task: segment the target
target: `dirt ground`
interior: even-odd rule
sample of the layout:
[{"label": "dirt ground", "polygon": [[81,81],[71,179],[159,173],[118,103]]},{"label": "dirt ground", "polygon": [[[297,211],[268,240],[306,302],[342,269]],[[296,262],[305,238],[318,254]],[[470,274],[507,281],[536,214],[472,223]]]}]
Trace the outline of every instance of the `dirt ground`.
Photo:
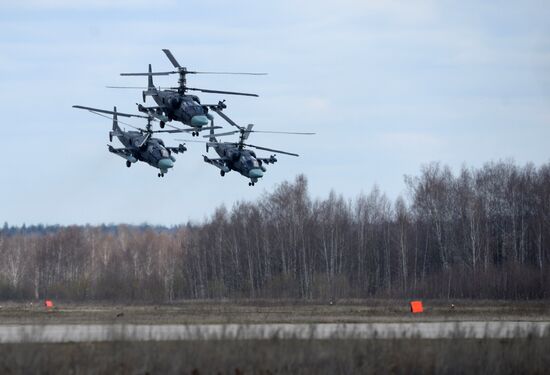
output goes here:
[{"label": "dirt ground", "polygon": [[475,320],[495,321],[502,320],[533,321],[550,321],[550,301],[482,301],[460,300],[447,301],[435,300],[423,300],[424,312],[420,314],[411,314],[408,300],[353,300],[337,301],[332,304],[323,301],[307,302],[266,300],[242,301],[183,301],[167,304],[146,304],[78,303],[54,300],[54,309],[45,309],[43,302],[0,302],[0,324],[71,324],[116,323],[151,324],[204,324],[227,323],[336,323],[399,322],[422,321],[454,321]]}]

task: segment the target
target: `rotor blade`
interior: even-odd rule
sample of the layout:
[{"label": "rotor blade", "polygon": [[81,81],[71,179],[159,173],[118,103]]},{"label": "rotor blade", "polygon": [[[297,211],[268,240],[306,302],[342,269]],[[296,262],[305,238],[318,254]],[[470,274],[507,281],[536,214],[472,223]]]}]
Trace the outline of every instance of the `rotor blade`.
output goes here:
[{"label": "rotor blade", "polygon": [[191,90],[196,91],[207,93],[216,93],[233,95],[237,95],[255,97],[259,97],[259,95],[255,94],[238,92],[224,91],[218,90],[214,90],[195,88],[189,88],[188,86],[187,90]]},{"label": "rotor blade", "polygon": [[173,133],[174,132],[192,132],[197,131],[193,128],[187,129],[182,129],[172,125],[168,124],[165,125],[168,126],[174,129]]},{"label": "rotor blade", "polygon": [[140,148],[147,142],[151,135],[151,133],[149,132],[147,133],[146,133],[142,141],[139,145],[138,147]]},{"label": "rotor blade", "polygon": [[165,75],[176,74],[179,72],[175,71],[170,71],[166,72],[156,72],[136,73],[120,73],[121,76],[156,76]]},{"label": "rotor blade", "polygon": [[104,86],[107,88],[124,89],[147,89],[147,87],[133,86]]},{"label": "rotor blade", "polygon": [[236,134],[241,132],[239,131],[231,131],[229,132],[220,133],[216,134],[212,134],[204,135],[203,138],[207,138],[213,136],[223,136]]},{"label": "rotor blade", "polygon": [[[144,132],[145,130],[128,123],[122,121],[118,119],[117,118],[117,122],[121,124],[123,124],[137,130],[142,131]],[[110,120],[113,118],[97,112],[91,111],[90,112],[92,113],[102,117],[106,118]]]},{"label": "rotor blade", "polygon": [[192,74],[215,74],[234,75],[266,75],[269,73],[261,73],[241,72],[223,72],[195,71],[188,71],[185,73]]},{"label": "rotor blade", "polygon": [[[148,88],[149,87],[131,86],[105,86],[106,88],[115,89],[136,89],[147,90]],[[160,87],[156,89],[160,90]]]},{"label": "rotor blade", "polygon": [[[115,114],[115,112],[106,110],[89,107],[82,106],[78,105],[73,105],[73,108],[83,109],[85,110],[109,114]],[[117,110],[116,114],[120,116],[129,117],[135,117],[144,118],[148,119],[150,117],[141,115],[130,114],[119,112]]]},{"label": "rotor blade", "polygon": [[213,147],[221,145],[231,145],[236,147],[237,145],[236,143],[220,142],[211,142],[198,140],[178,139],[173,139],[176,141],[184,142],[199,143],[206,144],[211,147]]},{"label": "rotor blade", "polygon": [[174,129],[158,130],[154,130],[150,132],[152,133],[175,133],[190,132],[194,130],[190,129],[181,129],[178,128]]},{"label": "rotor blade", "polygon": [[285,134],[302,135],[315,135],[316,133],[297,132],[290,132],[272,131],[262,131],[252,130],[249,132],[260,133],[264,133],[281,134]]},{"label": "rotor blade", "polygon": [[245,129],[238,125],[224,113],[220,110],[214,106],[212,107],[208,107],[214,111],[219,115],[231,125],[236,127],[241,130],[243,130]]},{"label": "rotor blade", "polygon": [[262,147],[249,144],[244,144],[243,142],[243,145],[250,147],[251,147],[262,150],[275,152],[289,155],[298,157],[299,155],[297,154],[279,150]]},{"label": "rotor blade", "polygon": [[252,133],[253,124],[248,124],[246,129],[243,133],[242,136],[242,140],[244,140],[248,139],[251,131]]},{"label": "rotor blade", "polygon": [[173,65],[173,66],[177,68],[181,68],[180,64],[178,62],[173,55],[169,49],[162,49],[162,50],[166,55],[167,57]]},{"label": "rotor blade", "polygon": [[183,142],[200,143],[205,143],[207,144],[212,142],[197,140],[180,139],[175,139],[173,140]]}]

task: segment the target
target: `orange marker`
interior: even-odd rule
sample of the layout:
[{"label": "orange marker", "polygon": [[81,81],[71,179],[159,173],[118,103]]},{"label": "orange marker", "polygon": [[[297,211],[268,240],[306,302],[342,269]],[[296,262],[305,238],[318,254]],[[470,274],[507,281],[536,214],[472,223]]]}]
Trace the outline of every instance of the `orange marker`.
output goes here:
[{"label": "orange marker", "polygon": [[410,304],[411,312],[414,313],[422,313],[423,311],[423,306],[421,301],[411,301]]}]

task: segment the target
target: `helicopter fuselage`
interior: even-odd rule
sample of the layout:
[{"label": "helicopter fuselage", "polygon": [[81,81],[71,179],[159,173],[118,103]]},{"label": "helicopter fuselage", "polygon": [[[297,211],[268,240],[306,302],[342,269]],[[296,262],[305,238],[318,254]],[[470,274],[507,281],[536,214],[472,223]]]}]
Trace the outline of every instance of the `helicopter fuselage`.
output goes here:
[{"label": "helicopter fuselage", "polygon": [[155,94],[152,96],[157,105],[161,107],[169,119],[179,121],[189,126],[196,128],[201,128],[209,123],[206,110],[200,103],[198,97],[194,95],[181,94],[175,91],[157,90]]},{"label": "helicopter fuselage", "polygon": [[231,170],[235,171],[248,178],[254,183],[258,181],[266,170],[262,163],[257,159],[254,151],[246,149],[240,149],[236,146],[220,144],[213,147],[218,155],[225,160],[225,165]]},{"label": "helicopter fuselage", "polygon": [[144,162],[155,168],[159,168],[162,173],[167,173],[168,169],[172,168],[176,159],[166,148],[162,139],[154,138],[150,138],[143,143],[144,138],[148,135],[135,131],[127,131],[117,137],[126,148],[132,150],[132,155],[136,160]]}]

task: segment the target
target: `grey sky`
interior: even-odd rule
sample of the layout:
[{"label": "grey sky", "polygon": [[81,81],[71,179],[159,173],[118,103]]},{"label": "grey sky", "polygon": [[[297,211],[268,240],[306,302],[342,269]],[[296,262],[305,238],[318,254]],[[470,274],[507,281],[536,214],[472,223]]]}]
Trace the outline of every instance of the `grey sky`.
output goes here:
[{"label": "grey sky", "polygon": [[[438,160],[458,170],[462,164],[480,167],[484,162],[504,158],[538,164],[550,161],[550,8],[545,1],[278,1],[115,1],[26,0],[0,3],[0,101],[3,115],[0,199],[0,220],[14,224],[127,222],[171,225],[205,218],[222,202],[230,207],[236,200],[253,199],[299,173],[307,174],[313,197],[325,197],[332,188],[350,198],[377,185],[392,198],[404,192],[403,174],[416,174],[424,163]],[[254,134],[252,143],[301,153],[300,159],[282,156],[253,189],[243,177],[231,172],[222,179],[216,169],[203,163],[204,145],[189,144],[189,152],[179,156],[174,169],[163,179],[156,178],[156,170],[142,163],[127,170],[123,160],[107,152],[109,120],[70,107],[76,104],[133,111],[141,91],[105,89],[105,85],[143,85],[146,78],[119,77],[119,71],[143,71],[150,62],[155,70],[172,68],[160,49],[169,47],[181,63],[196,70],[268,71],[268,77],[202,76],[188,78],[195,87],[257,92],[260,99],[202,94],[203,103],[227,99],[227,113],[239,123],[254,123],[258,129],[318,132],[311,137]],[[174,84],[176,77],[154,79],[160,86]]]}]

